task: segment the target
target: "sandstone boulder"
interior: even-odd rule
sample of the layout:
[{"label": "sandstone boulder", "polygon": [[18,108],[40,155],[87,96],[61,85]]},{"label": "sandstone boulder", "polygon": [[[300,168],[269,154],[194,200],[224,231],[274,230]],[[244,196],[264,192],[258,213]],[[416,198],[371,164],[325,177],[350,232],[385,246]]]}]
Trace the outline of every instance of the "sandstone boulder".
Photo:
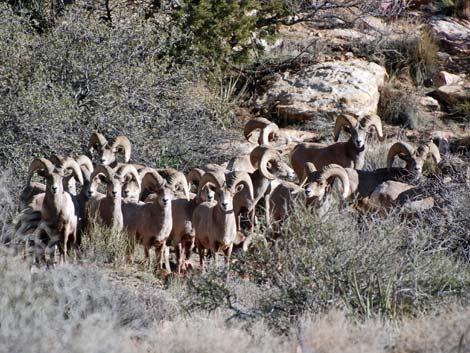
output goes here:
[{"label": "sandstone boulder", "polygon": [[441,71],[435,75],[432,80],[435,87],[439,87],[447,85],[453,85],[457,84],[463,80],[460,76],[446,72],[447,71]]},{"label": "sandstone boulder", "polygon": [[470,101],[470,84],[469,83],[461,85],[447,85],[439,87],[435,92],[437,98],[446,103],[450,105],[453,105],[460,102]]},{"label": "sandstone boulder", "polygon": [[452,51],[463,53],[470,53],[470,21],[453,17],[437,16],[431,19],[429,24],[430,24],[433,37],[437,40],[449,46]]},{"label": "sandstone boulder", "polygon": [[291,120],[307,120],[314,119],[317,115],[329,116],[334,119],[337,115],[348,114],[358,117],[368,114],[376,113],[379,97],[379,87],[383,85],[387,73],[384,68],[374,63],[356,59],[351,61],[334,61],[317,64],[306,68],[294,74],[288,72],[278,78],[263,96],[256,101],[257,106],[277,113],[279,117]]}]

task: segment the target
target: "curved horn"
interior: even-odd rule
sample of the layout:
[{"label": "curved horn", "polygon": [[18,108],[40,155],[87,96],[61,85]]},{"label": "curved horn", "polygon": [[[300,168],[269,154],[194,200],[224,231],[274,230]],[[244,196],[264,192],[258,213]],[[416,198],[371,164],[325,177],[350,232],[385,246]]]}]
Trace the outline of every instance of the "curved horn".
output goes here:
[{"label": "curved horn", "polygon": [[90,181],[89,190],[95,190],[97,189],[96,185],[99,180],[100,182],[99,176],[102,175],[105,177],[108,182],[110,181],[112,176],[114,173],[112,169],[109,166],[99,165],[92,172],[90,177]]},{"label": "curved horn", "polygon": [[334,133],[334,142],[338,141],[340,133],[344,126],[347,126],[352,129],[356,124],[357,120],[354,118],[350,116],[346,115],[340,115],[342,116],[338,116],[335,122]]},{"label": "curved horn", "polygon": [[103,174],[108,181],[109,181],[113,178],[112,177],[114,174],[113,169],[108,166],[102,165],[98,165],[93,171],[91,175],[90,180],[92,180],[93,181],[98,174]]},{"label": "curved horn", "polygon": [[200,194],[202,189],[205,184],[210,183],[214,185],[217,189],[220,189],[225,183],[225,175],[222,173],[214,171],[207,171],[202,177],[200,182],[198,186],[197,193],[199,197]]},{"label": "curved horn", "polygon": [[30,186],[31,182],[31,180],[35,172],[40,169],[46,171],[47,174],[51,174],[54,170],[54,166],[51,161],[45,158],[35,158],[31,163],[28,172],[26,183],[27,186]]},{"label": "curved horn", "polygon": [[141,191],[145,190],[145,189],[149,188],[150,185],[157,184],[159,188],[166,184],[166,181],[155,169],[147,167],[142,169],[139,173],[140,183],[141,187]]},{"label": "curved horn", "polygon": [[239,171],[235,171],[227,174],[227,187],[231,189],[234,192],[238,184],[243,183],[248,189],[250,194],[250,198],[253,199],[254,198],[254,194],[252,181],[248,173],[247,172]]},{"label": "curved horn", "polygon": [[81,184],[83,184],[83,177],[82,172],[79,165],[78,164],[73,158],[69,157],[66,157],[62,159],[61,167],[64,169],[68,169],[71,170],[73,175],[74,175],[76,180]]},{"label": "curved horn", "polygon": [[312,162],[308,162],[304,164],[305,178],[302,180],[300,180],[300,187],[302,187],[303,188],[307,182],[308,181],[314,179],[318,179],[320,175],[320,174],[313,163]]},{"label": "curved horn", "polygon": [[89,157],[88,157],[85,155],[80,155],[75,159],[79,166],[81,167],[83,166],[90,171],[90,174],[93,170],[93,166],[92,162]]},{"label": "curved horn", "polygon": [[343,200],[347,198],[350,194],[350,187],[349,178],[347,173],[344,168],[336,164],[330,164],[322,169],[322,177],[326,180],[334,176],[338,177],[341,181],[343,186],[343,192],[341,196]]},{"label": "curved horn", "polygon": [[49,159],[55,166],[60,167],[62,164],[65,157],[61,155],[55,155],[57,154],[53,155],[49,158]]},{"label": "curved horn", "polygon": [[172,186],[176,187],[178,185],[182,187],[184,195],[189,202],[190,198],[189,191],[189,186],[185,176],[183,173],[173,168],[167,168],[162,170],[158,170],[158,171],[163,177],[167,182],[169,184]]},{"label": "curved horn", "polygon": [[263,129],[272,123],[268,119],[262,118],[255,118],[250,120],[246,123],[246,124],[244,128],[244,134],[245,138],[250,142],[254,142],[250,140],[252,135],[252,132],[257,129]]},{"label": "curved horn", "polygon": [[137,170],[134,165],[130,164],[126,164],[119,166],[117,170],[116,169],[116,174],[121,176],[122,177],[129,175],[131,176],[131,179],[134,179],[140,190],[141,186],[141,179],[139,174]]},{"label": "curved horn", "polygon": [[281,160],[280,154],[275,150],[264,145],[262,146],[257,146],[250,154],[250,160],[253,167],[260,170],[261,174],[265,177],[270,180],[274,180],[276,178],[268,169],[268,162],[273,161],[279,163]]},{"label": "curved horn", "polygon": [[412,148],[407,144],[403,142],[397,142],[391,146],[388,153],[387,158],[387,168],[390,173],[396,154],[397,155],[405,155],[411,158],[412,153]]},{"label": "curved horn", "polygon": [[123,152],[124,154],[124,159],[125,163],[129,162],[131,153],[131,144],[129,140],[126,136],[120,135],[122,136],[118,136],[108,143],[110,144],[113,150],[113,152]]},{"label": "curved horn", "polygon": [[426,157],[427,157],[430,155],[433,157],[434,161],[436,164],[440,162],[441,160],[441,156],[439,150],[439,149],[432,141],[428,143],[424,146],[428,149]]},{"label": "curved horn", "polygon": [[93,171],[93,165],[91,161],[87,156],[83,155],[80,155],[75,159],[81,170],[85,181],[91,182],[91,174]]},{"label": "curved horn", "polygon": [[98,146],[101,148],[103,148],[108,142],[106,138],[100,133],[96,132],[94,132],[91,136],[89,141],[88,148],[88,149],[90,153],[94,152],[92,151],[97,149],[97,145]]},{"label": "curved horn", "polygon": [[186,179],[189,185],[192,184],[193,184],[196,186],[200,183],[201,179],[205,172],[205,171],[199,168],[194,168],[187,174]]},{"label": "curved horn", "polygon": [[269,125],[261,129],[261,130],[258,141],[259,145],[269,145],[269,142],[271,136],[273,141],[274,140],[274,136],[276,136],[279,131],[279,127],[274,123],[270,123]]},{"label": "curved horn", "polygon": [[383,141],[385,137],[384,137],[382,129],[382,123],[380,117],[377,115],[368,115],[363,117],[360,121],[360,125],[367,129],[371,126],[375,128],[377,135],[380,141]]}]

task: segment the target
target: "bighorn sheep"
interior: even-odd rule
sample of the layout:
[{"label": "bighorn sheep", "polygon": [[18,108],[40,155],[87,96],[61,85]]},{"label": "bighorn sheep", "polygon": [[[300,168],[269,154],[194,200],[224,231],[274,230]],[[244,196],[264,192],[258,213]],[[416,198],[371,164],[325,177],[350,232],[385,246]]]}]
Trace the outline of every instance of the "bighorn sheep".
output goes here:
[{"label": "bighorn sheep", "polygon": [[[289,149],[287,146],[293,143],[298,143],[307,141],[316,138],[318,135],[314,133],[284,128],[280,129],[276,124],[264,118],[259,117],[249,120],[244,127],[244,135],[247,141],[255,143],[255,141],[260,145],[268,145],[275,148],[283,146],[283,150]],[[258,140],[253,139],[256,137],[255,132],[259,130]]]},{"label": "bighorn sheep", "polygon": [[350,185],[348,174],[344,168],[335,164],[331,164],[323,168],[321,172],[318,172],[312,163],[308,162],[305,168],[308,174],[304,184],[305,195],[307,199],[307,204],[317,200],[322,201],[332,181],[332,179],[337,178],[342,182],[342,189],[343,191],[341,195],[342,200],[346,199],[352,192]]},{"label": "bighorn sheep", "polygon": [[394,206],[400,206],[406,213],[412,213],[426,210],[434,207],[434,198],[431,196],[425,197],[422,188],[396,181],[386,181],[375,188],[369,198],[365,200],[365,205],[374,210],[386,211],[390,209]]},{"label": "bighorn sheep", "polygon": [[136,203],[128,202],[122,204],[122,211],[124,223],[124,227],[130,235],[136,237],[137,240],[143,244],[146,258],[149,259],[149,249],[154,245],[156,254],[158,268],[163,270],[163,262],[165,262],[166,270],[171,272],[169,261],[169,255],[167,251],[166,242],[170,234],[173,225],[172,210],[172,201],[174,189],[155,169],[150,168],[146,168],[140,171],[140,175],[142,182],[142,189],[148,188],[155,192],[157,196],[152,203]]},{"label": "bighorn sheep", "polygon": [[251,182],[243,172],[231,172],[225,175],[215,172],[208,172],[203,175],[198,188],[198,194],[206,183],[211,183],[216,189],[216,201],[200,203],[193,212],[193,225],[196,236],[196,245],[198,249],[202,270],[204,266],[205,249],[209,250],[215,257],[215,253],[220,250],[224,251],[226,263],[229,263],[234,241],[237,235],[237,231],[236,220],[233,201],[236,194],[240,192],[243,188],[248,188],[252,199],[253,193]]},{"label": "bighorn sheep", "polygon": [[[43,178],[42,170],[37,170],[27,174],[26,185],[22,190],[19,197],[20,211],[28,208],[34,211],[39,211],[41,210],[46,190],[46,185],[39,182],[32,182],[32,178],[36,171]],[[63,179],[64,190],[73,196],[76,196],[76,188],[75,179],[72,173]],[[53,155],[49,160],[54,165],[60,169],[65,161],[71,157],[65,157],[57,155]]]},{"label": "bighorn sheep", "polygon": [[[195,233],[193,228],[192,219],[193,213],[198,204],[205,201],[213,201],[215,196],[214,192],[207,184],[202,187],[200,194],[189,193],[189,201],[183,191],[177,192],[172,202],[172,209],[173,223],[170,235],[166,245],[172,245],[175,251],[177,266],[177,272],[181,274],[181,271],[186,269],[186,263],[190,256],[194,247],[195,237]],[[188,186],[194,184],[197,188],[204,173],[202,169],[195,168],[190,171],[186,177]]]},{"label": "bighorn sheep", "polygon": [[339,116],[336,121],[334,131],[334,140],[337,141],[341,131],[343,129],[352,135],[347,142],[338,142],[327,146],[322,144],[302,143],[296,146],[291,155],[291,164],[300,181],[304,180],[307,175],[304,169],[306,162],[312,162],[318,170],[329,164],[337,164],[343,167],[348,168],[361,169],[363,166],[366,147],[366,141],[367,135],[371,127],[375,129],[380,141],[384,141],[384,136],[382,132],[382,124],[380,118],[376,115],[369,115],[357,120],[348,116]]},{"label": "bighorn sheep", "polygon": [[415,149],[409,145],[403,142],[398,142],[391,146],[389,150],[387,158],[387,167],[389,171],[392,169],[393,163],[396,156],[398,155],[398,157],[406,162],[406,169],[411,172],[417,175],[421,174],[423,166],[430,154],[433,158],[436,164],[440,162],[441,158],[438,147],[432,142],[427,143],[422,145]]},{"label": "bighorn sheep", "polygon": [[274,180],[271,186],[272,190],[269,197],[269,209],[270,215],[269,217],[270,223],[274,228],[276,230],[281,222],[285,220],[293,209],[294,205],[294,201],[296,196],[304,190],[301,187],[291,182],[276,180]]},{"label": "bighorn sheep", "polygon": [[[235,171],[245,171],[249,173],[252,181],[254,193],[254,199],[252,203],[252,210],[254,214],[254,208],[262,198],[265,198],[266,223],[270,224],[270,207],[269,196],[272,191],[271,183],[278,178],[284,178],[293,179],[295,176],[294,172],[286,163],[282,161],[280,153],[276,150],[268,146],[262,145],[253,149],[250,155],[242,156],[232,159],[228,164],[228,169]],[[237,204],[236,198],[233,204]]]},{"label": "bighorn sheep", "polygon": [[71,242],[75,244],[77,232],[77,216],[73,200],[71,195],[64,191],[63,180],[66,175],[65,171],[70,170],[73,174],[79,183],[83,183],[82,175],[79,167],[73,159],[64,160],[60,167],[54,166],[51,161],[44,158],[37,158],[31,163],[28,175],[32,175],[36,170],[41,169],[43,174],[46,179],[46,190],[43,203],[41,210],[41,221],[34,233],[38,240],[44,230],[47,234],[52,243],[57,241],[62,262],[66,261],[69,236],[72,236]]},{"label": "bighorn sheep", "polygon": [[124,162],[127,163],[129,162],[131,153],[131,145],[129,139],[125,136],[118,136],[113,139],[108,141],[101,133],[95,132],[90,138],[88,146],[88,149],[91,155],[95,151],[97,151],[102,165],[107,165],[113,168],[117,167],[118,163],[116,157],[116,153],[124,153]]},{"label": "bighorn sheep", "polygon": [[93,196],[88,202],[86,215],[88,223],[92,220],[95,215],[106,225],[120,231],[124,225],[121,205],[122,197],[122,187],[129,177],[140,180],[139,174],[133,165],[127,165],[125,164],[118,167],[117,171],[113,171],[109,166],[100,165],[95,168],[91,176],[92,184],[89,189],[94,191],[95,187],[94,185],[97,176],[102,175],[102,182],[106,184],[107,188],[107,192],[105,197],[99,196]]},{"label": "bighorn sheep", "polygon": [[[369,197],[377,186],[387,181],[392,180],[395,182],[402,181],[410,181],[415,179],[422,171],[422,167],[428,156],[432,155],[436,163],[440,162],[440,155],[437,146],[431,142],[421,146],[414,150],[408,145],[402,142],[398,142],[390,147],[387,157],[387,168],[383,168],[372,171],[357,170],[350,168],[344,168],[338,165],[332,165],[325,167],[320,174],[312,163],[307,163],[305,167],[307,175],[304,181],[305,194],[307,198],[307,204],[316,199],[321,200],[329,184],[327,181],[333,176],[339,176],[343,183],[343,188],[346,184],[346,175],[349,188],[344,189],[343,199],[354,193],[359,198]],[[392,168],[394,158],[397,156],[406,161],[406,168]]]}]

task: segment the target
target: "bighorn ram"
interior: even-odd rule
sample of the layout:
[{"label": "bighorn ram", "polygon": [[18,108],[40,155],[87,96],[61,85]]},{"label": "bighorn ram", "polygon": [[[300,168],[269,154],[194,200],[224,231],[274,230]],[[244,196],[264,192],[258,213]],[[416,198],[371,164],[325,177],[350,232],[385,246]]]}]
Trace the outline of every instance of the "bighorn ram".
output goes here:
[{"label": "bighorn ram", "polygon": [[201,266],[204,270],[204,265],[205,249],[209,250],[215,258],[216,252],[220,250],[224,251],[226,262],[229,263],[230,258],[234,241],[237,235],[237,231],[236,220],[233,201],[236,194],[240,192],[243,188],[248,188],[252,200],[253,192],[251,182],[243,172],[230,172],[225,175],[215,172],[208,172],[203,175],[198,188],[198,194],[206,183],[211,183],[216,189],[216,201],[200,203],[193,212],[193,225],[196,236],[196,243],[199,253]]},{"label": "bighorn ram", "polygon": [[271,185],[272,190],[270,194],[269,201],[269,208],[270,214],[269,219],[275,230],[277,229],[279,224],[287,218],[290,212],[292,212],[294,205],[294,199],[299,193],[303,191],[301,187],[291,182],[286,181],[274,180]]},{"label": "bighorn ram", "polygon": [[304,183],[305,195],[307,199],[307,205],[312,201],[322,201],[334,178],[338,178],[342,183],[342,189],[343,191],[341,195],[342,200],[346,199],[352,192],[350,185],[348,174],[344,168],[335,164],[331,164],[323,168],[321,172],[318,172],[312,163],[308,162],[305,168],[308,174]]},{"label": "bighorn ram", "polygon": [[123,227],[123,218],[121,205],[122,197],[122,187],[129,177],[140,180],[139,175],[133,165],[121,165],[115,172],[108,166],[99,165],[94,170],[91,176],[92,184],[89,190],[95,190],[96,177],[102,178],[101,182],[106,184],[107,192],[105,197],[94,195],[89,201],[87,207],[87,219],[88,223],[92,220],[95,215],[106,225],[120,231]]},{"label": "bighorn ram", "polygon": [[[346,184],[345,174],[347,176],[349,187],[349,191],[343,195],[343,199],[352,194],[356,194],[360,198],[369,197],[376,187],[385,182],[390,180],[397,184],[400,181],[410,181],[415,179],[422,171],[422,167],[429,155],[432,155],[437,164],[441,159],[437,146],[431,142],[421,146],[414,150],[408,145],[402,142],[398,142],[390,147],[387,157],[387,168],[383,168],[372,171],[357,170],[350,168],[344,168],[338,165],[332,165],[325,167],[320,174],[312,163],[307,163],[305,167],[307,174],[304,184],[305,194],[307,198],[307,204],[316,199],[321,200],[329,184],[327,181],[334,175],[339,176],[342,181],[344,187]],[[394,158],[397,156],[406,161],[406,168],[392,168]],[[328,177],[325,178],[325,172]]]},{"label": "bighorn ram", "polygon": [[435,204],[434,198],[431,196],[427,196],[422,187],[419,187],[396,181],[386,181],[375,188],[369,198],[365,198],[361,204],[362,208],[369,210],[386,212],[395,206],[399,206],[406,213],[414,213],[419,212],[433,208]]},{"label": "bighorn ram", "polygon": [[61,261],[65,261],[67,256],[67,248],[69,241],[69,236],[71,236],[71,242],[74,244],[76,240],[77,230],[77,216],[72,196],[64,190],[64,179],[67,169],[72,173],[79,183],[83,183],[82,175],[79,167],[73,159],[68,159],[64,161],[60,167],[54,166],[51,161],[44,158],[37,158],[31,163],[28,175],[32,175],[36,170],[41,169],[43,174],[46,179],[46,190],[41,211],[41,221],[34,233],[38,240],[44,230],[47,234],[51,242],[57,241],[61,257]]},{"label": "bighorn ram", "polygon": [[[293,129],[284,128],[280,129],[276,124],[264,118],[259,117],[249,120],[246,124],[244,130],[244,135],[248,142],[256,142],[260,145],[269,145],[273,147],[283,147],[283,151],[289,149],[288,144],[303,142],[317,137],[317,134],[310,132],[301,131]],[[255,132],[259,130],[259,133],[257,141],[253,138],[256,137]]]},{"label": "bighorn ram", "polygon": [[291,164],[300,181],[305,180],[306,174],[304,169],[306,162],[312,162],[318,170],[329,164],[337,164],[343,167],[348,168],[361,169],[363,166],[366,147],[366,141],[367,135],[371,127],[375,129],[380,140],[384,141],[384,136],[382,132],[382,124],[380,118],[376,115],[371,116],[370,115],[357,120],[348,116],[339,116],[336,121],[334,132],[334,141],[338,140],[340,133],[343,129],[352,135],[347,142],[337,142],[331,145],[326,146],[322,144],[304,143],[297,145],[294,149],[291,155]]},{"label": "bighorn ram", "polygon": [[433,158],[436,164],[440,162],[441,158],[438,147],[432,142],[427,143],[422,145],[415,149],[409,145],[403,142],[398,142],[390,147],[387,159],[387,167],[389,171],[392,169],[393,163],[396,156],[398,155],[398,157],[406,162],[406,169],[412,173],[417,175],[421,174],[423,166],[430,154]]},{"label": "bighorn ram", "polygon": [[[249,173],[252,181],[254,193],[254,199],[252,203],[252,211],[254,217],[254,208],[262,198],[265,198],[266,223],[270,224],[270,206],[269,197],[272,190],[272,182],[277,179],[284,178],[293,179],[295,176],[294,172],[287,164],[282,161],[280,153],[276,150],[268,146],[262,145],[253,149],[250,155],[236,157],[229,162],[227,168],[233,171],[245,171]],[[236,199],[233,204],[237,204]]]},{"label": "bighorn ram", "polygon": [[122,204],[122,211],[124,222],[124,227],[131,236],[135,236],[137,240],[143,244],[146,258],[149,259],[149,249],[154,245],[157,259],[157,268],[163,269],[163,262],[165,262],[166,270],[171,272],[168,250],[166,246],[166,242],[170,234],[173,225],[172,210],[172,200],[174,191],[174,187],[168,183],[155,169],[150,168],[146,168],[140,171],[140,175],[142,182],[142,189],[148,188],[157,195],[154,199],[152,203],[136,203],[128,202]]},{"label": "bighorn ram", "polygon": [[130,160],[131,150],[131,146],[130,142],[128,138],[124,136],[118,136],[113,139],[108,141],[101,133],[95,132],[90,138],[88,146],[88,149],[91,155],[95,151],[97,151],[102,165],[108,165],[112,168],[117,167],[118,163],[116,157],[116,153],[124,153],[124,161],[126,164]]},{"label": "bighorn ram", "polygon": [[[173,223],[170,235],[166,244],[174,246],[177,264],[177,269],[178,273],[186,269],[186,262],[190,257],[194,247],[195,237],[195,233],[193,228],[192,219],[193,213],[198,204],[205,201],[214,201],[215,192],[207,184],[203,186],[200,194],[189,193],[189,201],[184,192],[180,191],[175,194],[175,197],[172,201],[172,209]],[[195,168],[190,171],[186,177],[188,186],[194,184],[197,188],[204,173],[202,169]]]},{"label": "bighorn ram", "polygon": [[[39,211],[41,210],[46,190],[46,185],[38,182],[32,182],[32,178],[36,171],[41,177],[43,170],[38,170],[28,173],[25,187],[21,191],[19,199],[20,203],[20,211],[28,208],[34,211]],[[73,196],[76,196],[76,188],[75,179],[71,173],[63,179],[64,190]],[[55,166],[58,168],[62,168],[64,161],[71,160],[71,158],[57,155],[53,155],[49,160]]]}]

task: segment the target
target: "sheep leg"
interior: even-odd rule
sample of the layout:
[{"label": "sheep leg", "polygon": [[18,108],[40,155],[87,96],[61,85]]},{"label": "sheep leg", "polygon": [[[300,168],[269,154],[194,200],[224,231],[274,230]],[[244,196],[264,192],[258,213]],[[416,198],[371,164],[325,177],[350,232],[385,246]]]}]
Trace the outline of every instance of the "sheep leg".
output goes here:
[{"label": "sheep leg", "polygon": [[204,260],[205,256],[205,250],[203,246],[199,243],[198,242],[197,247],[199,255],[201,269],[204,273],[205,269],[205,264]]},{"label": "sheep leg", "polygon": [[226,264],[230,265],[230,259],[233,247],[233,242],[228,248],[224,250],[225,260]]},{"label": "sheep leg", "polygon": [[180,275],[183,267],[183,245],[181,240],[176,247],[175,245],[175,252],[177,264],[177,273]]},{"label": "sheep leg", "polygon": [[267,195],[265,197],[265,214],[266,222],[268,229],[270,226],[271,221],[270,218],[270,197],[271,196]]},{"label": "sheep leg", "polygon": [[158,270],[162,270],[164,269],[163,265],[165,264],[165,267],[167,271],[171,273],[171,269],[169,261],[169,247],[166,246],[165,242],[161,243],[157,242],[155,244],[155,249],[157,261],[157,268]]},{"label": "sheep leg", "polygon": [[195,245],[195,238],[189,235],[190,239],[185,241],[185,247],[184,251],[185,251],[184,257],[185,256],[184,260],[185,266],[185,270],[187,267],[187,262],[189,262]]},{"label": "sheep leg", "polygon": [[32,237],[33,239],[35,248],[34,255],[40,254],[39,256],[35,257],[35,261],[39,263],[40,263],[42,259],[45,263],[46,262],[45,251],[46,250],[42,245],[40,240],[41,232],[43,232],[44,231],[52,240],[53,236],[52,231],[48,225],[43,221],[41,221],[38,226],[34,232]]},{"label": "sheep leg", "polygon": [[165,262],[165,266],[167,270],[168,273],[171,273],[171,268],[169,259],[170,257],[170,250],[169,246],[166,245],[166,243],[163,244],[163,248],[165,259],[164,257]]}]

